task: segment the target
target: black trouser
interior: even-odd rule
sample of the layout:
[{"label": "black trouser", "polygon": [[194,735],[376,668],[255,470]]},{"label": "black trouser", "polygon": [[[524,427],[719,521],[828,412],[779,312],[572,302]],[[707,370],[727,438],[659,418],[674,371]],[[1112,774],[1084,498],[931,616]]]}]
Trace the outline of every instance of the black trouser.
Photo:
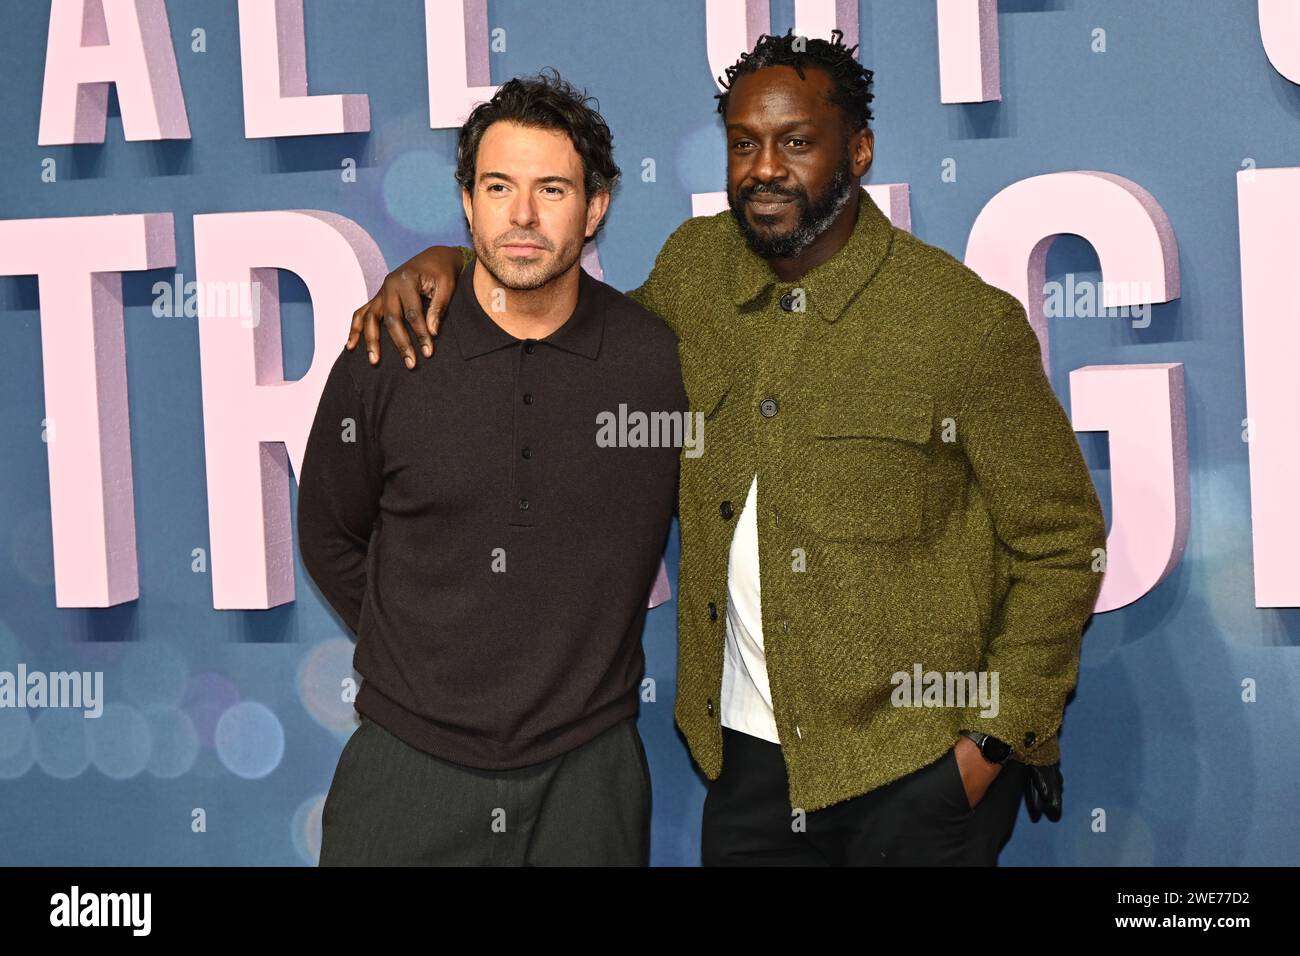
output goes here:
[{"label": "black trouser", "polygon": [[704,865],[996,865],[998,852],[1009,838],[1019,810],[1027,770],[1021,762],[1008,760],[973,811],[968,805],[953,749],[928,765],[865,794],[807,813],[801,824],[790,807],[786,767],[779,745],[723,726],[723,770],[718,779],[710,783],[703,810],[702,853]]},{"label": "black trouser", "polygon": [[323,809],[320,865],[648,865],[651,788],[648,765],[634,717],[626,718],[572,751],[539,764],[505,771],[479,770],[448,762],[410,746],[364,715],[343,750]]}]

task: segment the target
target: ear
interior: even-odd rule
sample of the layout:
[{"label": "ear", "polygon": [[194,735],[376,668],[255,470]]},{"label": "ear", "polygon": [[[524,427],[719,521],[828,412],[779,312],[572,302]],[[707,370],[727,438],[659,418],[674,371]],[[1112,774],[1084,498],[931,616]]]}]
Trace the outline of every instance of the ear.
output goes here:
[{"label": "ear", "polygon": [[462,187],[462,192],[461,196],[463,209],[467,224],[472,229],[472,203],[470,193],[466,188]]},{"label": "ear", "polygon": [[874,131],[869,128],[865,128],[854,133],[850,142],[850,152],[852,163],[852,172],[855,177],[860,177],[866,174],[872,163],[874,152]]},{"label": "ear", "polygon": [[594,235],[597,227],[603,219],[607,211],[610,200],[610,193],[607,189],[596,193],[588,200],[587,211],[587,218],[585,236],[589,239]]}]

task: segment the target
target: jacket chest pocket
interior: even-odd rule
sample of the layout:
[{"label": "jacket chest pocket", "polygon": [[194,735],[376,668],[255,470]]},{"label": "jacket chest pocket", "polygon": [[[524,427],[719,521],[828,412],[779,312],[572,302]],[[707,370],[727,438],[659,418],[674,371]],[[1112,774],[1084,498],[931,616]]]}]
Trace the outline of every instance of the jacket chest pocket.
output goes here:
[{"label": "jacket chest pocket", "polygon": [[831,540],[896,541],[921,535],[926,483],[927,448],[932,430],[933,399],[924,393],[892,390],[856,391],[810,417],[800,448],[808,457],[796,470],[803,473],[807,503],[800,508],[806,524],[818,535]]}]

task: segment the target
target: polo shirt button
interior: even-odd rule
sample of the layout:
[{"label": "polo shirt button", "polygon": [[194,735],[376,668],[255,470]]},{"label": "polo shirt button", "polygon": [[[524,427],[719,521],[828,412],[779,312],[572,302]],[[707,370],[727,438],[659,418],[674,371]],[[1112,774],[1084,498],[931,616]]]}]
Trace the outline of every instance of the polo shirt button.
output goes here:
[{"label": "polo shirt button", "polygon": [[794,307],[794,296],[789,292],[787,292],[780,297],[779,302],[780,308],[787,312],[792,312]]},{"label": "polo shirt button", "polygon": [[1033,746],[1036,740],[1036,734],[1032,731],[1025,733],[1024,742],[1024,746],[1027,748]]},{"label": "polo shirt button", "polygon": [[524,347],[525,352],[532,355],[535,351],[535,343],[531,341],[527,341]]},{"label": "polo shirt button", "polygon": [[782,621],[782,631],[788,633],[789,629],[788,621]]},{"label": "polo shirt button", "polygon": [[725,500],[721,502],[720,509],[721,516],[728,521],[733,516],[734,512],[733,506],[729,500]]},{"label": "polo shirt button", "polygon": [[710,620],[715,621],[717,620],[717,610],[715,602],[709,602],[707,608]]},{"label": "polo shirt button", "polygon": [[524,447],[521,452],[523,459],[531,459],[532,455],[531,449],[527,447]]},{"label": "polo shirt button", "polygon": [[523,398],[523,402],[526,404],[533,404],[533,397],[531,393],[524,393]]},{"label": "polo shirt button", "polygon": [[777,414],[778,406],[776,400],[769,398],[762,400],[759,404],[759,410],[761,415],[766,418],[772,418]]},{"label": "polo shirt button", "polygon": [[707,713],[711,718],[714,714],[714,707],[711,698],[707,702]]},{"label": "polo shirt button", "polygon": [[528,498],[519,498],[519,506],[520,510],[528,510],[529,506]]}]

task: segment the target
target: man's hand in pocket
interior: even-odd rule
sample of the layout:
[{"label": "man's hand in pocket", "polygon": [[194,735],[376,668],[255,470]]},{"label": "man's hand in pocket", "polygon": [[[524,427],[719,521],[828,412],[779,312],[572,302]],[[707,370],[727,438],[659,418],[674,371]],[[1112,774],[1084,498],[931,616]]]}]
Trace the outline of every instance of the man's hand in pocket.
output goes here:
[{"label": "man's hand in pocket", "polygon": [[973,810],[977,805],[1002,769],[1002,765],[986,761],[975,743],[965,736],[960,736],[955,745],[955,756],[967,797],[968,804]]}]

